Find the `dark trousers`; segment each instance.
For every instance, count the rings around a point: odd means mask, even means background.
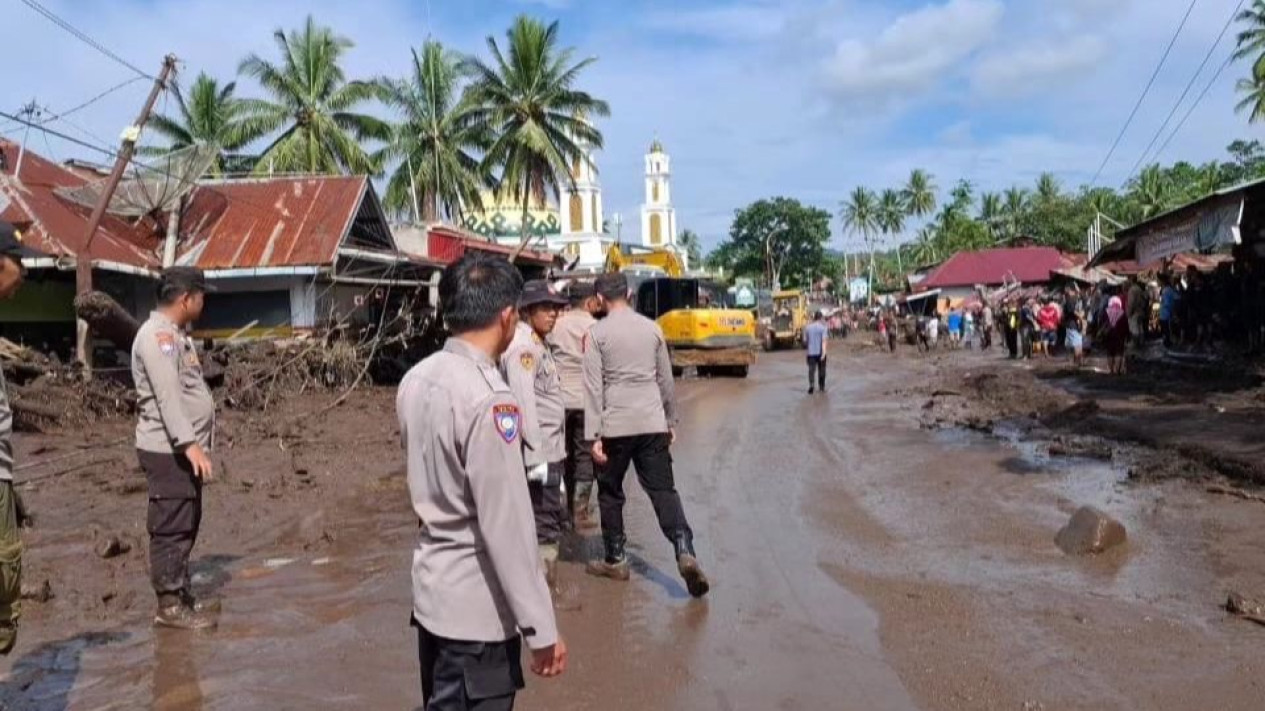
[[[993,330],[993,326],[985,326],[982,331],[981,350],[985,350],[991,348],[992,342]]]
[[[536,526],[537,544],[556,544],[560,539],[566,517],[566,511],[562,500],[561,483],[564,466],[562,462],[549,464],[550,473],[548,482],[529,481],[529,491]]]
[[[570,513],[574,513],[574,505],[577,483],[590,483],[595,481],[595,464],[592,459],[591,450],[592,443],[585,439],[585,414],[583,410],[567,410],[565,414],[565,433],[567,454],[564,477],[567,494],[566,510]]]
[[[423,711],[509,711],[513,709],[516,692],[525,686],[521,663],[521,641],[518,637],[498,643],[460,641],[438,637],[414,622],[417,631],[423,700]]]
[[[598,474],[599,504],[603,537],[607,540],[625,541],[623,511],[626,499],[624,491],[624,480],[630,463],[635,466],[638,480],[650,499],[661,529],[669,541],[675,541],[678,535],[692,536],[679,495],[675,488],[669,435],[664,433],[605,438],[603,443],[608,462]]]
[[[827,358],[824,356],[813,356],[807,356],[809,389],[811,390],[816,384],[817,388],[824,391],[826,386]]]
[[[200,529],[202,514],[201,484],[194,474],[191,463],[184,455],[138,451],[138,458],[147,478],[149,496],[147,525],[150,541],[150,571],[153,588],[163,604],[174,603],[181,592],[187,592],[190,586],[189,559]]]

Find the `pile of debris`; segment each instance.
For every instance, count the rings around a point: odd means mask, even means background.
[[[89,380],[84,377],[81,369],[73,364],[65,364],[39,352],[0,338],[0,365],[3,369],[10,403],[14,413],[14,428],[20,432],[41,432],[63,427],[82,426],[100,419],[133,414],[136,408],[136,399],[128,373],[107,373]]]

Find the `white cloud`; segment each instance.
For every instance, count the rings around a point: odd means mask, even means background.
[[[894,98],[927,90],[989,41],[995,34],[1003,13],[1002,5],[996,0],[949,0],[946,4],[927,6],[899,17],[882,31],[874,40],[849,39],[839,43],[826,63],[826,79],[831,89],[841,96],[873,100],[884,103]]]
[[[1069,39],[1048,41],[1038,44],[1028,44],[1008,50],[995,52],[981,58],[971,71],[971,85],[974,90],[989,96],[1019,96],[1048,89],[1051,82],[1073,78],[1100,63],[1107,54],[1108,44],[1101,36],[1082,35]]]
[[[745,5],[713,6],[704,8],[663,10],[650,13],[643,19],[643,25],[652,30],[679,35],[690,35],[727,41],[748,41],[766,39],[777,35],[785,24],[785,11],[777,5],[755,4]]]

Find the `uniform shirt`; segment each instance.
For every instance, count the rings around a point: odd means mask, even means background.
[[[823,322],[815,321],[806,326],[803,333],[803,337],[807,348],[807,355],[811,357],[819,357],[825,354],[824,344],[828,334],[827,328]]]
[[[422,523],[412,565],[414,619],[431,633],[448,639],[479,642],[502,642],[521,633],[531,649],[544,648],[557,642],[557,632],[551,600],[540,563],[521,447],[521,415],[518,404],[492,358],[458,338],[449,338],[443,350],[416,364],[401,381],[396,400],[401,437],[406,450],[407,476],[412,505]]]
[[[132,347],[132,375],[137,392],[139,417],[136,429],[136,447],[144,451],[160,453],[180,452],[196,442],[207,450],[211,449],[215,414],[214,400],[206,383],[192,340],[169,319],[155,310],[138,331]]]
[[[12,427],[12,412],[8,401],[6,385],[2,370],[0,370],[0,481],[12,481],[13,475],[13,456],[11,439]]]
[[[592,326],[589,333],[589,347],[584,356],[583,369],[585,384],[585,438],[591,441],[604,438],[663,433],[676,426],[674,387],[670,358],[663,332],[656,323],[628,307],[621,307],[611,311],[608,316]]]
[[[561,382],[564,399],[564,405],[567,410],[584,410],[584,398],[583,359],[587,347],[590,328],[598,321],[584,308],[574,308],[562,313],[548,339],[553,347],[553,351]]]
[[[564,431],[565,415],[562,390],[556,363],[549,347],[526,323],[519,322],[513,340],[500,360],[500,369],[522,411],[522,434],[526,447],[524,453],[525,465],[530,468],[538,465],[564,461],[567,457]]]

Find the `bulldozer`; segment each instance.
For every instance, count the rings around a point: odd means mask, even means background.
[[[664,333],[669,348],[674,375],[680,376],[687,367],[694,367],[700,376],[721,376],[746,377],[755,359],[757,343],[754,317],[750,311],[734,308],[727,303],[728,291],[719,285],[704,279],[685,276],[683,263],[673,251],[661,248],[636,248],[616,244],[608,249],[605,265],[605,272],[623,272],[629,275],[636,310],[659,324]]]
[[[808,296],[800,290],[788,290],[773,293],[769,314],[763,321],[761,339],[765,351],[771,351],[786,347],[796,347],[802,344],[803,331],[808,322]]]

